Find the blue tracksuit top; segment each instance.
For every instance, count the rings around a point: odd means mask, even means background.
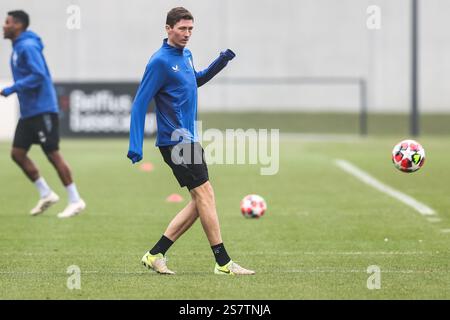
[[[31,31],[23,31],[20,35],[13,43],[13,51],[11,57],[10,63],[15,83],[10,87],[3,89],[6,96],[13,93],[17,93],[20,106],[20,118],[27,118],[44,113],[58,113],[58,106],[56,94],[48,68],[44,57],[42,51],[44,47],[42,42],[38,35]]]
[[[151,57],[147,65],[132,106],[128,155],[133,162],[140,161],[143,156],[143,144],[145,117],[150,102],[154,97],[156,105],[157,133],[156,146],[167,146],[176,144],[180,142],[186,143],[198,141],[195,123],[197,116],[197,88],[206,83],[227,65],[228,61],[234,57],[234,53],[230,50],[221,53],[219,57],[205,70],[197,72],[194,67],[192,55],[187,48],[182,49],[174,47],[168,44],[165,38],[162,47]]]

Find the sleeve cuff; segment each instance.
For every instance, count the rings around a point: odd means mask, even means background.
[[[230,49],[228,49],[226,50],[222,52],[221,51],[221,56],[223,56],[226,60],[230,61],[231,60],[236,56],[234,52]]]
[[[142,156],[132,151],[128,151],[127,158],[129,158],[132,162],[133,164],[142,160]]]
[[[10,87],[9,87],[2,90],[2,91],[5,96],[6,97],[10,95],[16,91],[14,87],[14,86]]]

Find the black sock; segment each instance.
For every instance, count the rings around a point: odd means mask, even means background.
[[[214,254],[216,261],[219,266],[223,266],[225,265],[231,260],[227,253],[223,243],[221,243],[211,247],[212,250]]]
[[[167,251],[171,246],[173,243],[173,241],[163,235],[160,239],[150,251],[149,250],[150,254],[155,255],[159,253],[161,253],[164,255],[165,255]]]

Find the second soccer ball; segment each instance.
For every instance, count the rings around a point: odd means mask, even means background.
[[[418,170],[423,166],[425,159],[425,151],[423,147],[417,141],[413,140],[404,140],[396,144],[392,152],[392,160],[395,167],[401,171],[407,173],[414,172]]]
[[[241,212],[245,218],[258,218],[262,216],[265,212],[267,208],[266,202],[265,201],[261,196],[253,194],[252,194],[245,196],[242,200],[240,205],[241,207]]]

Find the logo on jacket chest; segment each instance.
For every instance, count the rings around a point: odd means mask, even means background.
[[[174,72],[178,72],[182,70],[183,66],[185,67],[185,71],[189,72],[190,71],[194,69],[193,63],[191,57],[187,58],[189,65],[187,65],[186,61],[183,61],[181,64],[181,69],[179,64],[172,65],[171,68],[173,71]],[[189,67],[190,65],[190,69]]]
[[[12,62],[14,67],[18,66],[17,65],[18,55],[16,51],[14,51],[12,57]]]

